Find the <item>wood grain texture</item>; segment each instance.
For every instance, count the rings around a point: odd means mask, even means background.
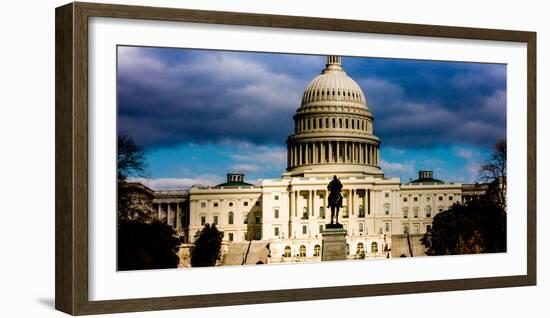
[[[56,309],[75,315],[233,305],[386,295],[534,285],[536,281],[536,35],[532,32],[364,21],[209,11],[87,3],[76,2],[56,9],[56,280]],[[528,275],[515,276],[367,285],[202,295],[99,301],[88,301],[88,71],[88,17],[107,17],[267,27],[405,35],[520,42],[527,43],[528,79],[528,123],[527,142],[528,182],[527,227],[528,239],[527,258]]]
[[[55,308],[72,314],[75,308],[73,301],[75,292],[73,283],[75,279],[74,274],[74,241],[72,208],[73,190],[73,149],[72,145],[73,97],[73,59],[72,50],[74,46],[73,41],[73,29],[72,25],[73,17],[73,5],[69,4],[56,9],[55,46],[55,77],[56,81],[55,90],[55,178],[55,193],[56,197],[55,204],[55,295]]]
[[[537,247],[536,240],[536,201],[537,197],[536,184],[537,177],[536,158],[536,103],[537,84],[536,77],[537,71],[536,54],[536,33],[530,33],[528,41],[527,58],[527,138],[527,243],[527,261],[528,279],[532,285],[536,285],[537,274],[537,263],[536,251]]]

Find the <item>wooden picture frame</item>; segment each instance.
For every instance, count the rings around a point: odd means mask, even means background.
[[[536,285],[536,33],[532,32],[425,25],[288,16],[148,7],[74,2],[56,9],[56,123],[56,225],[55,306],[57,310],[76,315],[249,304],[401,294]],[[218,24],[332,31],[376,33],[381,34],[520,42],[527,44],[527,150],[527,189],[527,275],[414,282],[298,289],[166,297],[139,299],[119,299],[100,301],[90,301],[88,295],[89,278],[88,269],[88,63],[88,20],[92,17],[108,17],[120,19],[135,19]]]

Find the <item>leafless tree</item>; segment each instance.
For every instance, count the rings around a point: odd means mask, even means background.
[[[119,136],[117,141],[118,143],[117,166],[117,180],[118,202],[118,214],[119,220],[130,219],[143,219],[149,217],[148,207],[151,205],[152,199],[148,200],[151,202],[143,202],[147,197],[136,184],[128,182],[128,177],[134,176],[137,177],[146,177],[146,173],[145,152],[144,148],[134,142],[132,138],[125,136]]]
[[[488,160],[487,160],[481,165],[480,172],[480,181],[490,184],[486,194],[493,199],[504,209],[506,208],[506,188],[507,179],[506,181],[507,173],[507,148],[506,139],[501,139],[493,146],[493,152]]]

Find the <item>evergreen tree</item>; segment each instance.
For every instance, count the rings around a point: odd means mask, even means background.
[[[144,223],[134,220],[125,220],[118,223],[118,270],[136,270],[153,269],[176,268],[179,263],[179,257],[176,255],[179,249],[180,241],[172,227],[160,222]]]
[[[423,244],[428,248],[427,255],[447,255],[506,252],[506,213],[498,203],[485,199],[473,200],[465,204],[456,203],[449,209],[436,215],[434,218],[431,231],[425,234],[422,240]]]
[[[217,261],[220,259],[221,249],[221,244],[223,237],[223,232],[219,231],[215,225],[207,224],[204,225],[203,229],[197,232],[195,236],[195,243],[191,250],[191,263],[192,267],[196,267],[215,266]]]

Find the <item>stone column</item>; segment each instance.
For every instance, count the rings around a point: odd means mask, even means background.
[[[355,195],[355,191],[356,190],[352,189],[350,191],[350,199],[351,211],[351,215],[354,215],[354,211],[355,201],[354,197]]]
[[[328,155],[329,153],[328,159],[328,163],[332,163],[333,162],[332,159],[332,142],[330,141],[328,141]]]
[[[287,151],[286,152],[286,165],[287,167],[291,167],[292,165],[291,161],[290,163],[290,158],[292,158],[292,147],[288,147]]]
[[[370,150],[371,154],[370,152],[371,158],[371,165],[374,165],[375,163],[374,152],[374,148],[371,144],[370,146]]]
[[[295,190],[294,192],[295,198],[294,203],[295,217],[298,217],[298,201],[297,203],[299,195],[298,190]]]
[[[327,198],[328,194],[326,190],[324,192],[323,199],[323,203],[324,215],[325,213],[324,218],[326,219],[327,214],[328,216],[327,209]]]
[[[299,150],[298,159],[298,163],[299,165],[303,165],[304,163],[302,161],[304,157],[302,154],[303,149],[302,144],[298,144],[298,152]]]
[[[160,223],[161,220],[161,204],[159,203],[157,203],[157,218]]]
[[[336,141],[336,162],[339,163],[340,161],[340,148],[339,141]]]
[[[288,238],[292,237],[291,236],[292,230],[293,221],[292,223],[293,215],[293,198],[294,194],[293,191],[289,191],[289,211],[288,228],[287,226],[288,234]]]
[[[176,231],[178,232],[180,231],[182,227],[181,220],[181,203],[177,202],[176,205]]]
[[[367,195],[367,191],[365,188],[362,202],[363,208],[363,212],[365,215],[366,217],[367,211],[367,205],[366,201]],[[370,191],[369,189],[368,191]]]
[[[310,214],[313,218],[315,209],[314,203],[315,197],[315,190],[311,190],[311,209]]]
[[[306,201],[307,201],[307,205],[306,203],[307,209],[307,214],[308,220],[311,213],[311,192],[313,191],[309,190],[308,191],[308,197]]]
[[[320,163],[325,163],[325,145],[323,141],[321,141],[320,144]]]
[[[305,150],[306,154],[305,163],[308,164],[312,163],[311,162],[310,149],[311,151],[311,145],[310,143],[306,143],[305,146],[306,152]]]
[[[168,203],[167,206],[167,215],[166,224],[173,227],[172,220],[171,216],[174,214],[171,207],[172,205],[172,203]]]
[[[349,159],[351,159],[350,154],[351,156],[350,146],[350,142],[346,142],[348,141],[344,142],[345,148],[344,146],[345,152],[345,162],[348,163],[352,160]]]
[[[369,216],[371,213],[371,191],[369,188],[367,191],[367,212]]]

